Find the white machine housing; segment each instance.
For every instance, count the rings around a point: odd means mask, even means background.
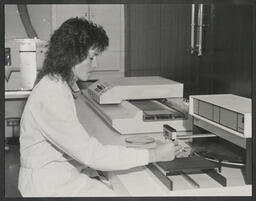
[[[94,83],[88,87],[88,92],[95,101],[100,104],[118,104],[125,100],[151,99],[173,97],[183,97],[183,84],[175,81],[171,80],[158,76],[149,76],[147,77],[135,77],[113,78],[108,78],[100,80]]]
[[[135,77],[117,78],[100,80],[89,86],[87,90],[82,90],[83,93],[88,103],[107,123],[121,134],[160,133],[158,132],[163,132],[163,125],[167,124],[179,131],[192,130],[192,122],[188,115],[184,118],[162,119],[145,121],[144,115],[144,111],[132,103],[132,100],[147,99],[157,106],[159,104],[162,108],[154,110],[150,108],[148,113],[157,115],[158,112],[164,115],[169,112],[169,107],[158,102],[154,99],[163,99],[178,98],[182,101],[173,104],[180,108],[188,114],[188,104],[183,102],[183,84],[175,81],[170,80],[157,76],[152,76],[148,77]]]
[[[231,94],[215,94],[213,95],[204,95],[190,96],[190,101],[189,114],[210,124],[242,138],[252,138],[252,126],[251,103],[251,99]]]
[[[231,94],[215,94],[211,95],[204,95],[190,96],[189,109],[189,114],[193,116],[192,123],[193,127],[193,131],[199,130],[201,132],[205,132],[214,134],[219,137],[219,140],[217,139],[219,143],[224,142],[224,146],[228,149],[222,154],[226,155],[230,151],[230,155],[233,151],[235,154],[240,153],[240,157],[244,157],[242,164],[239,165],[242,171],[243,177],[246,184],[252,184],[252,126],[251,103],[251,99]],[[227,164],[233,165],[238,163],[233,163],[233,159],[237,157],[231,158],[230,164],[227,158],[222,161],[227,161]],[[217,153],[217,158],[220,163],[219,153]]]

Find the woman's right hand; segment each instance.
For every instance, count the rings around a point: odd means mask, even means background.
[[[182,148],[177,142],[168,141],[168,142],[161,144],[156,147],[152,149],[149,149],[149,163],[161,161],[171,161],[175,159],[175,156],[179,154]]]

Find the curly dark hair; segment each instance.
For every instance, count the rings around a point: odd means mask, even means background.
[[[72,67],[81,62],[86,58],[87,58],[89,49],[92,48],[96,49],[99,53],[103,51],[107,48],[109,44],[109,40],[107,35],[105,31],[101,26],[97,25],[92,22],[85,19],[86,18],[71,18],[64,22],[53,34],[48,45],[48,49],[45,56],[46,56],[41,70],[37,76],[37,80],[35,84],[39,82],[45,75],[50,75],[55,78],[61,77],[62,81],[66,81],[67,83],[71,83],[73,79]]]

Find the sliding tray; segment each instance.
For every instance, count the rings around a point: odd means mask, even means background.
[[[173,182],[168,176],[178,175],[182,175],[185,179],[195,187],[200,188],[199,184],[191,178],[188,174],[197,172],[198,173],[202,173],[206,174],[212,178],[223,186],[227,186],[226,178],[224,177],[215,170],[218,169],[218,164],[214,163],[203,158],[195,155],[193,155],[188,157],[182,158],[176,158],[175,160],[166,162],[159,162],[150,164],[147,166],[152,172],[163,184],[167,186],[168,189],[173,190]]]

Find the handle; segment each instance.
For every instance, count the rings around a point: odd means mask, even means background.
[[[198,56],[202,56],[202,38],[203,22],[203,4],[199,4],[198,13],[198,21],[197,36],[197,50],[198,50],[197,54]]]
[[[182,171],[180,171],[181,175],[185,178],[186,182],[187,180],[189,184],[190,183],[194,188],[200,188],[200,186],[194,179],[184,172]]]
[[[194,39],[195,23],[195,4],[192,4],[191,11],[191,44],[190,53],[193,54],[195,50],[195,46],[194,41],[195,43]]]

